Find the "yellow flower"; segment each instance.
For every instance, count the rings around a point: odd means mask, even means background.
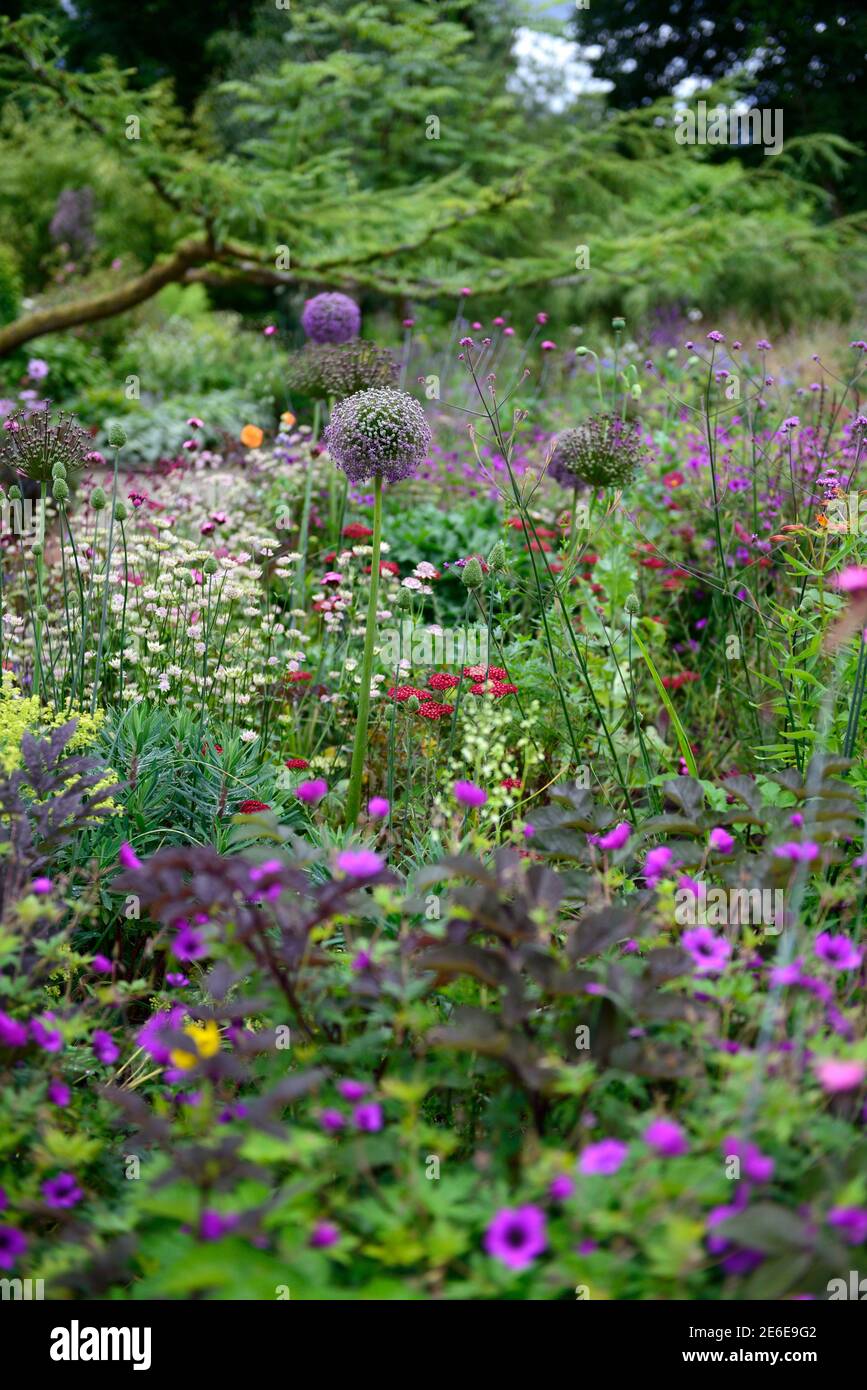
[[[191,1069],[199,1060],[213,1056],[220,1050],[220,1033],[216,1021],[211,1020],[204,1022],[193,1022],[184,1027],[183,1033],[191,1039],[196,1052],[178,1049],[171,1051],[170,1058],[174,1066],[183,1069]]]
[[[262,444],[264,436],[263,431],[257,426],[249,424],[243,427],[240,436],[240,440],[247,448],[257,448]]]

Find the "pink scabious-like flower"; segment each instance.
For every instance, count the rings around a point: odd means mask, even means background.
[[[303,782],[294,791],[299,800],[309,805],[316,805],[324,798],[328,791],[327,782],[322,777]]]
[[[360,850],[345,850],[338,855],[336,863],[338,868],[349,876],[360,879],[370,878],[379,873],[384,866],[384,859],[372,850],[362,849]]]
[[[588,836],[588,841],[604,851],[620,849],[626,844],[630,836],[632,828],[628,822],[620,822],[612,830],[603,835],[592,834]]]
[[[729,853],[733,850],[735,843],[734,837],[721,827],[715,827],[710,831],[709,840],[710,848],[722,853]]]
[[[817,936],[814,946],[816,956],[838,970],[847,970],[859,968],[863,958],[863,951],[857,948],[849,938],[842,934],[833,936],[826,931]]]
[[[867,1074],[867,1067],[863,1062],[853,1059],[817,1059],[814,1063],[814,1070],[823,1089],[830,1094],[838,1094],[858,1089]]]
[[[368,804],[368,814],[373,818],[384,818],[388,816],[390,812],[390,803],[385,797],[377,796],[371,798]]]
[[[536,1206],[528,1205],[520,1208],[506,1208],[497,1213],[487,1228],[483,1243],[486,1252],[514,1271],[521,1271],[531,1264],[547,1247],[546,1224],[545,1213]]]
[[[629,1145],[622,1141],[609,1138],[588,1145],[580,1152],[578,1165],[581,1173],[587,1175],[611,1175],[619,1169],[626,1157]]]
[[[461,804],[469,808],[481,807],[488,801],[488,793],[475,784],[467,781],[458,781],[454,783],[453,792],[455,799]]]
[[[681,1126],[674,1121],[659,1117],[644,1129],[641,1138],[659,1157],[676,1157],[687,1153],[689,1148],[688,1140]]]
[[[722,973],[731,954],[731,944],[723,937],[716,937],[708,926],[700,926],[683,933],[682,945],[692,956],[695,966],[695,974],[704,976]]]
[[[842,592],[858,594],[867,592],[867,568],[859,566],[847,566],[836,576],[836,587]]]
[[[773,853],[778,858],[787,860],[791,862],[800,862],[809,863],[814,861],[820,854],[819,846],[815,843],[810,841],[799,842],[791,841],[774,847]]]

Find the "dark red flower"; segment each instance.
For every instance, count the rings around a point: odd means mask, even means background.
[[[303,758],[291,758],[285,761],[285,765],[288,769],[295,770],[301,770],[309,768],[309,762]]]
[[[404,686],[390,687],[387,692],[389,698],[399,702],[403,702],[414,696],[423,702],[431,702],[433,698],[430,691],[406,685]]]
[[[308,681],[312,679],[312,674],[303,672],[289,672],[284,679],[291,684]]]
[[[238,811],[243,814],[249,814],[270,809],[269,805],[259,800],[253,799],[242,801],[238,807]]]
[[[373,535],[373,530],[361,523],[356,522],[348,524],[344,529],[342,533],[345,538],[355,540],[361,540]]]
[[[454,688],[460,684],[460,677],[446,672],[437,672],[431,674],[428,679],[428,684],[431,689],[440,691]]]
[[[495,698],[501,698],[507,695],[517,693],[518,688],[515,684],[492,679],[487,681],[482,681],[472,684],[469,691],[475,695],[490,695]]]
[[[454,705],[442,704],[431,699],[427,699],[424,704],[422,704],[417,712],[422,717],[435,721],[452,714],[454,711]]]
[[[484,681],[486,679],[497,681],[503,681],[507,679],[507,673],[504,668],[489,666],[487,669],[480,665],[476,665],[463,668],[463,675],[476,682]]]
[[[514,778],[507,778],[502,780],[500,785],[504,788],[519,790],[522,788],[522,783],[520,779]]]

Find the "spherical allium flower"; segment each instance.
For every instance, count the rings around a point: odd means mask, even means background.
[[[453,787],[453,795],[460,804],[468,808],[475,808],[480,807],[488,801],[488,793],[475,784],[467,781],[456,781]]]
[[[399,376],[399,365],[390,350],[370,341],[356,338],[343,344],[311,343],[289,357],[287,371],[287,385],[290,392],[314,398],[340,400],[364,390],[393,386]]]
[[[41,1190],[48,1206],[54,1209],[68,1209],[77,1204],[83,1197],[83,1191],[79,1188],[73,1175],[68,1173],[62,1173],[43,1182]]]
[[[384,866],[384,859],[372,850],[360,849],[358,850],[344,850],[337,857],[336,863],[338,868],[352,878],[363,879],[371,878],[380,872]]]
[[[392,483],[411,476],[422,461],[430,448],[432,436],[422,408],[409,393],[389,388],[376,388],[362,391],[336,404],[323,437],[323,443],[335,461],[353,483],[361,483],[377,474]]]
[[[724,970],[732,949],[730,943],[723,937],[716,937],[708,926],[700,926],[684,933],[682,939],[682,946],[692,955],[696,975],[710,975],[719,974]]]
[[[827,932],[823,932],[818,935],[814,944],[815,954],[820,958],[838,970],[850,970],[859,968],[863,958],[863,953],[845,934],[833,935]]]
[[[519,1208],[503,1209],[492,1219],[485,1233],[483,1244],[487,1253],[515,1271],[522,1271],[547,1248],[546,1225],[545,1213],[539,1207],[529,1205]]]
[[[306,336],[316,343],[343,343],[358,335],[361,323],[361,313],[358,304],[348,296],[339,292],[325,292],[308,299],[303,309],[301,322]]]
[[[307,805],[317,805],[326,795],[328,791],[327,782],[322,777],[303,782],[295,789],[295,796]]]
[[[674,1121],[659,1117],[644,1129],[641,1138],[659,1157],[678,1157],[688,1152],[689,1144],[682,1127]]]
[[[27,1241],[25,1236],[18,1228],[6,1225],[0,1225],[0,1269],[11,1270],[16,1262],[25,1252],[27,1248]]]
[[[56,424],[52,424],[50,411],[46,409],[30,413],[25,408],[13,414],[5,421],[6,441],[0,449],[0,464],[35,481],[47,484],[52,480],[54,467],[59,464],[68,472],[83,469],[90,436],[73,418],[61,411]]]
[[[589,418],[584,425],[563,431],[558,437],[549,468],[551,475],[562,484],[570,487],[581,481],[595,487],[625,487],[631,482],[644,457],[640,428],[636,421],[623,421],[617,416],[601,414]]]
[[[578,1165],[581,1173],[587,1175],[611,1175],[619,1169],[626,1157],[629,1148],[625,1142],[614,1139],[605,1139],[588,1145],[581,1152]]]

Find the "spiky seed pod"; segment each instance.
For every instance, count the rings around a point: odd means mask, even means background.
[[[375,388],[354,394],[336,405],[323,436],[323,443],[335,461],[353,483],[360,483],[378,474],[391,483],[410,477],[427,454],[431,444],[431,432],[422,409],[416,400],[407,393],[389,388]]]
[[[481,588],[484,584],[484,576],[481,565],[477,557],[471,556],[461,570],[461,578],[465,587],[471,590],[475,590]]]
[[[578,480],[595,487],[625,487],[631,482],[644,456],[639,427],[635,421],[623,421],[617,416],[602,414],[589,418],[582,426],[566,430],[559,435],[549,468],[554,477],[568,486]]]
[[[493,547],[488,557],[487,563],[490,571],[494,573],[501,573],[506,571],[508,567],[505,547],[502,541],[497,541]]]
[[[127,442],[127,436],[126,432],[120,424],[112,422],[108,428],[107,437],[109,446],[116,449],[122,448]]]
[[[359,307],[350,297],[338,292],[325,292],[306,301],[302,315],[302,326],[307,337],[316,343],[343,343],[358,335],[362,318]]]
[[[107,505],[107,499],[104,491],[100,486],[93,489],[90,498],[90,506],[96,511],[101,511],[105,509]]]
[[[341,400],[359,391],[392,385],[398,379],[399,367],[391,352],[367,340],[355,339],[343,344],[311,343],[301,350],[290,355],[287,376],[288,391],[314,398]]]

